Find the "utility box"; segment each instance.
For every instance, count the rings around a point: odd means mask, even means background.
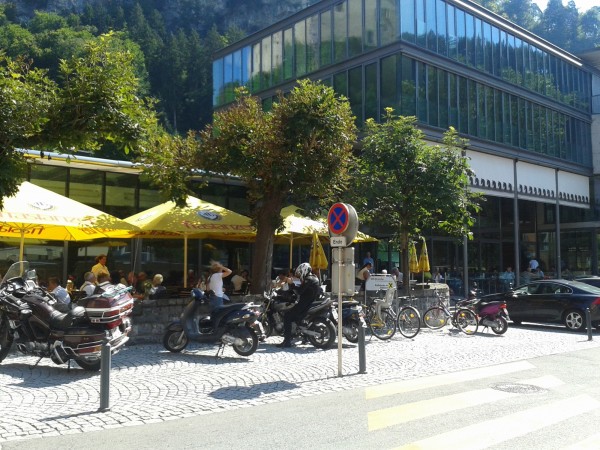
[[[341,294],[345,296],[351,296],[355,295],[355,275],[354,252],[354,247],[338,247],[332,249],[332,262],[331,266],[332,276],[331,278],[332,282],[331,289],[332,295],[339,295],[341,289]]]

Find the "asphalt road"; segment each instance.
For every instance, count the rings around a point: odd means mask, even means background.
[[[252,357],[242,360],[226,350],[226,358],[217,361],[211,355],[215,349],[196,349],[181,355],[166,354],[158,346],[132,347],[114,357],[115,368],[111,374],[111,411],[98,413],[98,376],[46,363],[30,370],[31,358],[13,356],[0,365],[0,445],[3,449],[72,448],[222,448],[259,446],[265,448],[395,448],[414,444],[413,448],[570,448],[599,448],[600,436],[594,425],[600,417],[600,388],[596,387],[600,365],[600,335],[588,342],[586,335],[565,332],[558,327],[511,327],[504,337],[486,333],[468,337],[447,328],[440,331],[425,330],[412,340],[395,338],[390,342],[372,342],[367,345],[367,374],[357,375],[356,347],[344,347],[344,377],[337,377],[337,352],[302,347],[286,352],[274,348],[275,338]]]

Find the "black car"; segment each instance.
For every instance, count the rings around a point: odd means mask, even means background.
[[[589,276],[585,277],[579,277],[574,280],[591,285],[600,288],[600,277],[596,276]]]
[[[586,319],[585,312],[588,307],[591,314],[592,326],[600,328],[600,288],[582,282],[559,279],[554,280],[538,280],[501,294],[495,294],[482,297],[487,300],[505,300],[511,321],[517,324],[524,322],[549,323],[563,323],[569,330],[578,331],[586,329]]]

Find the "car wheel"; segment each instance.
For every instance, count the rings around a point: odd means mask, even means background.
[[[586,326],[585,321],[585,315],[581,311],[577,310],[570,310],[565,313],[564,319],[564,323],[567,329],[571,331],[580,331],[584,330]]]

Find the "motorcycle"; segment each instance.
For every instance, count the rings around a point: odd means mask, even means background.
[[[55,364],[64,364],[73,360],[83,369],[89,371],[100,371],[101,362],[100,358],[102,345],[108,342],[111,346],[111,353],[115,355],[128,340],[128,335],[132,328],[130,317],[134,301],[127,286],[111,286],[104,292],[82,299],[80,304],[69,309],[65,312],[59,311],[57,299],[45,289],[38,285],[35,270],[29,270],[29,262],[21,261],[11,265],[0,283],[0,362],[5,359],[14,344],[20,353],[37,356],[41,359],[48,356]]]
[[[507,330],[509,317],[506,305],[506,303],[502,301],[487,301],[483,299],[476,298],[471,290],[469,299],[459,303],[457,306],[467,307],[471,309],[476,313],[478,320],[479,326],[489,327],[494,333],[499,335],[504,334]]]
[[[259,339],[252,325],[257,319],[256,313],[243,303],[235,303],[216,308],[209,312],[209,299],[205,292],[199,289],[192,289],[192,300],[187,304],[180,316],[180,319],[172,322],[167,326],[163,339],[163,344],[166,349],[175,353],[181,352],[191,340],[203,343],[220,343],[217,355],[224,350],[224,346],[228,344],[232,346],[235,352],[241,356],[251,356],[257,349]]]
[[[351,343],[358,343],[358,338],[359,328],[366,328],[367,326],[364,318],[365,316],[360,302],[353,300],[342,300],[342,332],[344,337]],[[336,301],[332,304],[331,313],[331,319],[337,329],[338,323],[338,302]]]
[[[308,340],[315,348],[324,349],[329,348],[335,341],[335,335],[336,331],[335,326],[329,318],[332,300],[322,294],[320,298],[312,304],[302,320],[297,323],[292,323],[292,336]],[[262,314],[259,319],[263,327],[266,336],[276,335],[283,336],[284,328],[284,318],[286,311],[290,310],[296,303],[296,295],[291,291],[274,290],[270,293],[264,295],[263,310]]]

